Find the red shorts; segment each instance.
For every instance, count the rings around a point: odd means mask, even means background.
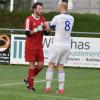
[[[28,62],[44,62],[44,60],[43,49],[32,49],[34,50],[30,49],[32,50],[28,49],[25,49],[25,61]]]

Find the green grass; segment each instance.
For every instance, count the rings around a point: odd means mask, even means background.
[[[5,86],[1,86],[3,84],[14,83],[18,83],[23,81],[23,80],[26,76],[27,72],[27,68],[26,66],[16,65],[0,65],[0,96],[0,100],[52,100],[50,99],[55,100],[100,100],[100,69],[92,69],[74,68],[65,68],[66,77],[65,82],[65,94],[61,95],[56,94],[55,92],[57,89],[57,80],[53,80],[52,85],[52,92],[49,94],[45,94],[43,91],[45,86],[45,82],[35,84],[36,92],[32,93],[28,92],[24,84],[14,85]],[[36,80],[44,80],[45,78],[45,73],[47,68],[43,68],[45,69],[36,77]],[[57,79],[57,72],[55,69],[54,74],[54,79]]]

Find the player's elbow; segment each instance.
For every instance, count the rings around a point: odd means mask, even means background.
[[[26,29],[25,34],[27,37],[31,37],[32,36],[30,32],[31,31],[27,31]]]

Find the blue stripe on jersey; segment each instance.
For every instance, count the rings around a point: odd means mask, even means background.
[[[50,25],[49,23],[49,27],[54,31],[55,31],[56,25]]]

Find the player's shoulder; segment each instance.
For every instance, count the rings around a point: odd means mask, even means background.
[[[27,16],[26,19],[32,19],[32,18],[31,14],[30,16]]]
[[[55,19],[59,18],[59,15],[56,15],[52,18]]]
[[[75,18],[71,15],[67,13],[63,13],[65,14],[59,14],[58,17],[66,17],[74,19]]]
[[[28,16],[26,17],[28,18],[32,18],[32,15]]]
[[[73,19],[74,21],[74,17],[72,15],[68,14],[67,13],[68,18]]]

